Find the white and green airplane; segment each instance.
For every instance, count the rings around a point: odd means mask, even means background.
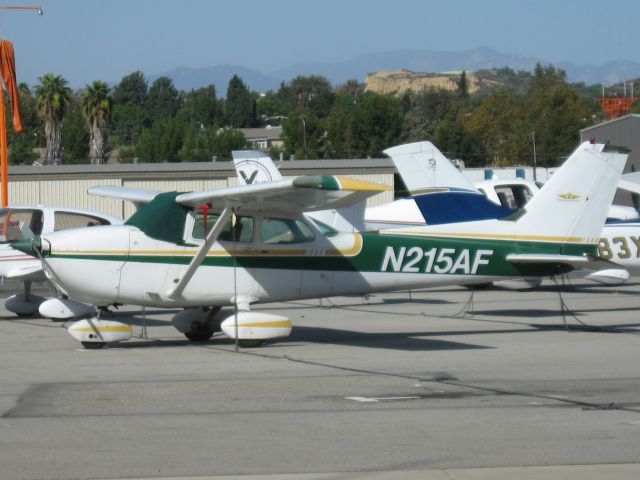
[[[292,323],[286,317],[250,310],[258,303],[445,285],[487,282],[513,277],[554,275],[582,266],[596,250],[601,231],[628,154],[584,142],[526,207],[503,219],[411,227],[375,232],[337,231],[303,214],[307,212],[348,207],[387,187],[335,176],[298,177],[274,182],[187,193],[164,193],[121,190],[117,198],[134,198],[143,206],[121,226],[104,226],[50,233],[14,247],[40,257],[46,274],[62,294],[61,305],[68,301],[71,309],[76,301],[102,307],[123,304],[186,309],[172,319],[174,326],[192,340],[207,340],[219,324],[224,333],[246,345],[289,335]],[[132,335],[130,325],[99,316],[73,322],[68,333],[88,347],[101,347],[107,342],[126,340]],[[225,305],[238,308],[221,310]]]

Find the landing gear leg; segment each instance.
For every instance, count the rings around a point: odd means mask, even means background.
[[[27,304],[31,302],[31,294],[32,280],[27,280],[23,282],[24,300]],[[19,317],[28,317],[33,315],[37,311],[37,307],[35,307],[32,312],[16,312]]]

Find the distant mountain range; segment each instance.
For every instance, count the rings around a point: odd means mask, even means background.
[[[516,71],[522,70],[532,71],[538,62],[544,65],[551,63],[537,58],[499,52],[488,47],[480,47],[475,49],[455,52],[430,51],[426,50],[401,50],[363,55],[346,61],[334,62],[300,63],[274,71],[266,73],[254,69],[232,65],[222,65],[198,68],[179,67],[171,70],[148,76],[150,82],[161,76],[167,76],[173,79],[175,87],[182,90],[190,90],[211,84],[215,85],[218,96],[225,96],[229,79],[235,74],[241,77],[251,90],[262,92],[278,89],[282,81],[286,82],[300,75],[320,75],[325,77],[335,86],[352,79],[363,82],[367,74],[380,71],[405,69],[410,71],[436,73],[461,70],[474,71],[485,69],[508,67]],[[569,62],[556,63],[555,66],[566,70],[568,82],[583,82],[587,84],[603,83],[607,85],[630,80],[640,77],[640,62],[628,61],[612,61],[601,65],[579,65]]]

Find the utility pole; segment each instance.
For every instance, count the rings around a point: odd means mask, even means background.
[[[1,200],[1,207],[8,207],[8,158],[7,131],[5,119],[4,98],[4,93],[0,84],[0,164]],[[10,52],[10,55],[2,55],[0,62],[8,63],[0,65],[3,70],[10,70],[13,78],[11,81],[15,83],[15,63],[12,44],[3,40],[6,44]],[[21,6],[14,6],[0,5],[0,9],[29,10],[36,10],[39,16],[44,14],[41,5]],[[22,129],[22,122],[18,111],[18,119],[20,127],[20,132]],[[15,95],[19,95],[16,90]],[[14,119],[14,129],[16,124]],[[17,91],[17,85],[14,86]]]
[[[533,152],[533,178],[534,182],[537,182],[537,164],[536,149],[535,134],[535,130],[532,130],[532,134]]]

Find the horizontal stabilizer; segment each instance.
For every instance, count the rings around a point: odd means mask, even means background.
[[[618,187],[619,188],[635,194],[640,194],[640,184],[633,180],[629,180],[625,179],[626,175],[625,174],[619,182]],[[640,172],[633,172],[636,173],[640,173]],[[640,178],[637,179],[640,180]]]
[[[519,254],[516,253],[507,255],[506,260],[515,264],[561,264],[581,267],[589,263],[589,258],[582,256],[554,254]]]
[[[95,187],[91,187],[87,191],[88,194],[102,197],[111,198],[118,200],[124,200],[132,202],[137,208],[152,201],[156,196],[162,192],[158,190],[152,190],[112,186],[99,186]]]

